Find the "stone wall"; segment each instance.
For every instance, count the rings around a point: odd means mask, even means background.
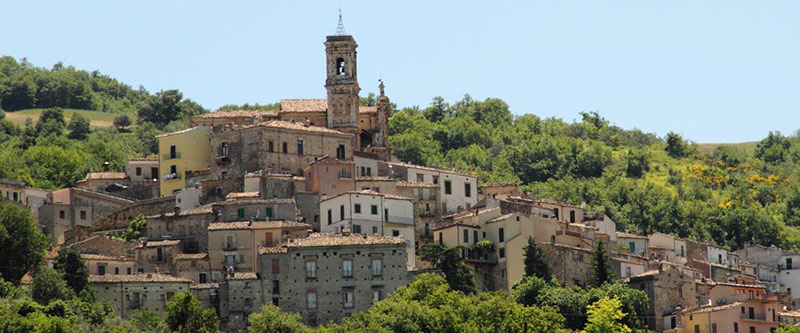
[[[159,214],[173,211],[175,200],[174,196],[168,196],[159,198],[137,201],[121,207],[98,219],[92,222],[92,232],[116,230],[127,228],[130,221],[140,214],[146,216]]]

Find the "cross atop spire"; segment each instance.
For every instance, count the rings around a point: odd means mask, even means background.
[[[344,27],[342,19],[341,8],[339,10],[339,17],[337,26],[336,30],[335,35],[339,35],[339,36],[343,35],[347,35],[347,34]]]

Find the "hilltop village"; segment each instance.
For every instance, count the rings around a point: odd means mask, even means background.
[[[610,255],[615,276],[649,297],[648,327],[660,332],[770,332],[783,323],[796,323],[800,318],[800,255],[772,247],[748,246],[735,252],[718,245],[656,233],[644,236],[617,231],[616,223],[607,216],[579,207],[526,194],[517,184],[482,184],[467,170],[451,170],[405,163],[394,157],[388,143],[388,120],[392,105],[381,82],[376,106],[360,106],[356,43],[352,35],[338,34],[325,37],[326,99],[283,99],[277,110],[231,110],[192,116],[190,129],[157,136],[159,153],[153,158],[129,158],[124,172],[92,172],[73,187],[50,191],[33,188],[18,182],[0,181],[0,197],[28,208],[40,227],[57,245],[45,258],[51,265],[59,248],[70,247],[80,252],[90,271],[89,285],[99,299],[108,301],[123,318],[139,308],[162,312],[171,296],[187,290],[218,314],[224,327],[232,330],[246,326],[248,316],[270,302],[284,311],[298,313],[306,325],[317,326],[362,311],[425,272],[442,273],[436,266],[422,259],[418,250],[427,243],[460,248],[460,257],[474,270],[478,291],[509,290],[524,277],[524,249],[530,238],[540,245],[560,285],[587,286],[592,270],[591,254],[600,243]],[[147,222],[140,241],[128,242],[113,236],[130,229],[142,218]]]

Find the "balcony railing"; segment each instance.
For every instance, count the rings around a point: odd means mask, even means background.
[[[345,178],[349,179],[354,177],[352,177],[352,172],[346,171],[341,171],[338,173],[338,177],[341,178]]]
[[[747,320],[762,321],[766,321],[766,315],[764,314],[755,314],[752,316],[749,315],[751,314],[745,313],[740,315],[740,319]]]
[[[179,173],[169,173],[171,174],[167,174],[163,177],[163,181],[178,180],[182,178],[181,174]]]
[[[166,153],[162,154],[162,160],[178,159],[182,157],[181,156],[180,152],[177,152],[173,153]]]
[[[414,219],[412,218],[393,216],[389,215],[387,221],[391,223],[407,224],[412,225],[414,224]]]
[[[224,244],[223,249],[224,250],[228,251],[232,250],[236,250],[237,248],[238,247],[234,244]]]

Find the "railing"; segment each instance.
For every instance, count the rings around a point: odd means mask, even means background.
[[[181,179],[182,177],[180,173],[169,173],[171,174],[166,174],[163,178],[164,181],[177,180]]]
[[[341,171],[338,173],[338,177],[341,178],[353,178],[352,175],[352,173],[348,171]]]
[[[393,223],[408,224],[413,225],[414,223],[414,219],[412,218],[393,216],[389,215],[388,218],[387,222]]]
[[[752,316],[749,315],[751,314],[745,313],[740,315],[740,319],[747,320],[766,321],[766,315],[764,314],[755,314]]]
[[[178,159],[182,157],[181,156],[180,152],[177,152],[173,153],[166,153],[162,154],[162,160]]]
[[[223,249],[224,250],[236,250],[237,248],[235,244],[224,244]]]

